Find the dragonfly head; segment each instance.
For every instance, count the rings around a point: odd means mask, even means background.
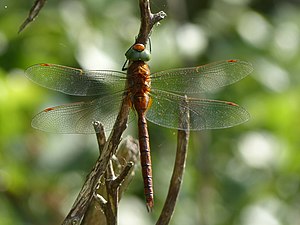
[[[126,58],[131,61],[149,61],[151,57],[150,51],[146,49],[144,45],[142,44],[134,44],[133,46],[129,48],[127,52],[125,54]]]

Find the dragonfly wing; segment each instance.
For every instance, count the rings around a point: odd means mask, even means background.
[[[180,124],[180,111],[184,110],[184,111],[188,110],[190,117],[190,125],[189,129],[192,130],[217,129],[231,127],[246,122],[250,116],[248,112],[243,108],[234,103],[223,101],[212,100],[191,98],[187,98],[187,102],[185,102],[185,97],[167,92],[154,90],[156,91],[151,92],[151,96],[153,101],[151,106],[147,112],[146,117],[149,121],[164,127],[182,130],[186,129]]]
[[[58,133],[67,133],[71,134],[78,133],[95,133],[92,123],[94,121],[98,121],[103,124],[105,131],[111,130],[118,114],[120,106],[122,95],[113,95],[100,98],[98,98],[88,102],[81,102],[69,104],[53,107],[48,108],[44,110],[35,116],[32,121],[32,125],[34,128],[49,132]]]
[[[84,70],[53,64],[38,64],[30,67],[26,70],[26,75],[29,79],[38,84],[44,87],[67,94],[81,96],[86,96],[105,95],[122,91],[124,89],[125,85],[126,74],[121,72],[105,70],[84,71]]]
[[[249,62],[238,60],[227,60],[196,67],[176,69],[168,70],[160,72],[154,73],[152,76],[152,89],[158,89],[175,93],[184,94],[201,93],[214,90],[219,88],[236,82],[248,75],[253,70],[252,66]]]

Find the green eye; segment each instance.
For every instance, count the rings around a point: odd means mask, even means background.
[[[141,60],[142,61],[149,61],[151,57],[151,55],[149,51],[147,50],[143,44],[134,44],[125,54],[125,55],[128,60],[135,61]]]

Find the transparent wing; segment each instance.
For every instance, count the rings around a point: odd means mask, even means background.
[[[181,126],[179,115],[180,115],[180,110],[185,109],[189,111],[190,115],[190,130],[217,129],[231,127],[246,122],[250,116],[248,112],[243,108],[234,103],[222,101],[190,98],[187,98],[187,105],[185,102],[185,97],[162,91],[154,90],[151,95],[153,101],[151,106],[147,112],[146,117],[149,121],[164,127],[183,130],[186,129]]]
[[[154,73],[152,76],[152,89],[157,89],[182,94],[201,93],[213,90],[236,82],[248,75],[253,70],[252,66],[249,62],[238,60],[227,60],[196,67],[175,69]]]
[[[32,121],[32,126],[37,129],[49,132],[58,133],[95,133],[92,123],[94,121],[98,121],[103,124],[105,131],[111,130],[118,114],[122,98],[122,95],[113,95],[100,98],[87,102],[82,102],[70,104],[47,108],[35,116]]]
[[[94,96],[98,95],[101,96],[122,91],[124,89],[125,85],[126,74],[121,72],[104,70],[86,71],[79,69],[58,65],[52,64],[38,64],[28,68],[26,71],[26,75],[29,79],[38,84],[44,87],[54,90],[59,91],[66,94],[80,96]]]

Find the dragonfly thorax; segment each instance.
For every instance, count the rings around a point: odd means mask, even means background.
[[[141,61],[133,61],[129,66],[127,70],[127,78],[129,94],[131,100],[136,110],[141,109],[139,110],[145,111],[147,108],[149,104],[149,95],[151,83],[150,75],[150,71],[149,67],[145,62]]]
[[[144,45],[142,44],[134,44],[133,46],[129,48],[127,52],[125,54],[126,58],[130,61],[149,61],[151,57],[150,51],[146,49]]]

